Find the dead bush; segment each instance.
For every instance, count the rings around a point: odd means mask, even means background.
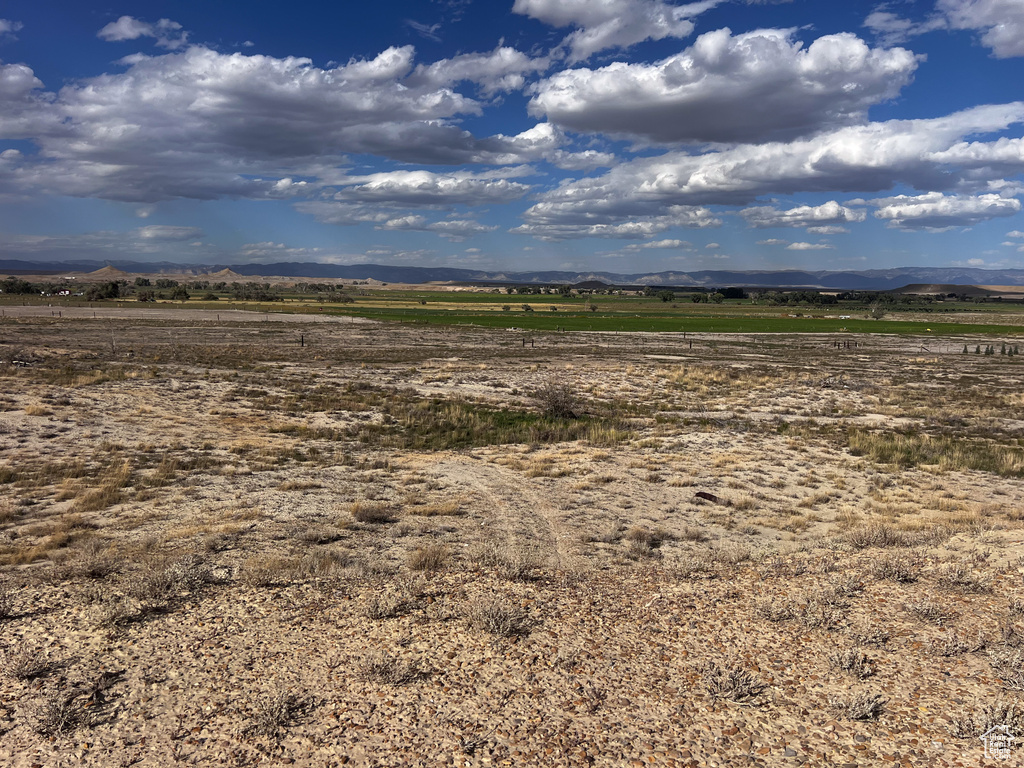
[[[852,548],[860,550],[872,547],[880,548],[909,547],[915,543],[909,534],[885,523],[877,523],[871,525],[851,530],[845,536],[846,541]]]
[[[42,677],[50,672],[53,666],[40,652],[23,648],[17,651],[10,652],[3,657],[3,671],[6,676],[16,680],[27,681]]]
[[[963,710],[951,720],[951,735],[959,739],[974,740],[996,726],[1008,726],[1011,732],[1018,733],[1024,731],[1024,707],[1017,700],[1007,700],[1000,697],[969,710]]]
[[[829,654],[828,658],[830,667],[835,670],[846,673],[858,679],[864,679],[873,675],[875,671],[875,667],[860,647],[850,647],[845,649],[838,649]]]
[[[868,692],[860,692],[843,696],[833,696],[829,698],[829,706],[840,715],[852,720],[862,721],[878,719],[885,710],[886,699],[879,694],[875,694]]]
[[[505,638],[529,634],[534,625],[527,611],[519,607],[506,604],[498,600],[476,602],[467,609],[466,617],[471,627]]]
[[[966,562],[949,563],[941,569],[938,575],[938,583],[945,588],[966,593],[983,593],[991,590],[991,577],[977,572]]]
[[[876,579],[903,583],[912,583],[918,580],[921,568],[920,558],[896,554],[890,554],[875,561],[871,567],[871,573]]]
[[[411,611],[415,604],[403,596],[392,594],[376,595],[368,602],[364,611],[365,617],[375,620],[381,620],[398,617]]]
[[[552,378],[543,386],[534,392],[534,396],[545,415],[556,418],[569,419],[579,418],[583,412],[578,396],[569,384]]]
[[[52,690],[43,699],[32,706],[32,713],[35,719],[34,728],[37,733],[43,736],[56,738],[68,735],[82,727],[89,724],[89,717],[87,711],[76,699],[76,693],[65,693],[58,690]]]
[[[751,704],[759,702],[767,687],[754,673],[749,670],[733,666],[723,668],[713,662],[709,662],[702,670],[702,681],[707,692],[713,699],[722,699],[742,704]]]
[[[260,697],[256,702],[246,731],[255,735],[273,739],[278,738],[283,730],[293,723],[298,715],[304,708],[304,703],[302,699],[286,691],[279,691]]]
[[[412,682],[423,677],[424,673],[415,662],[408,662],[378,651],[370,654],[363,658],[357,667],[357,672],[363,680],[391,685],[400,685]]]

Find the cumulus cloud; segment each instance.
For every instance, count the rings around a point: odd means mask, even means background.
[[[898,120],[843,128],[792,142],[737,146],[699,155],[675,151],[622,163],[603,175],[567,182],[541,195],[537,203],[524,213],[525,231],[538,234],[550,231],[567,238],[576,226],[583,237],[596,225],[616,225],[626,222],[658,220],[676,206],[747,205],[763,195],[793,194],[803,192],[881,192],[902,184],[918,189],[943,189],[969,193],[1010,171],[1024,171],[1024,155],[1014,155],[1003,140],[964,144],[965,138],[1005,131],[1009,126],[1024,122],[1024,102],[973,108],[940,119]]]
[[[486,173],[478,174],[463,172],[443,174],[421,170],[387,172],[345,179],[346,186],[334,193],[332,200],[300,201],[295,206],[298,211],[314,216],[320,222],[344,226],[368,223],[379,229],[431,232],[455,241],[461,241],[478,234],[494,231],[496,227],[482,224],[472,219],[452,217],[438,221],[431,221],[421,213],[409,211],[452,209],[457,207],[504,203],[520,198],[529,191],[530,186]]]
[[[992,50],[994,57],[1005,58],[1024,56],[1024,5],[1018,0],[937,0],[936,12],[922,21],[914,21],[899,16],[882,7],[870,14],[864,24],[884,41],[892,43],[906,40],[914,36],[938,30],[967,30],[980,32],[981,43]]]
[[[476,205],[508,202],[520,198],[530,190],[528,185],[502,178],[489,178],[466,172],[443,174],[422,170],[412,171],[396,171],[373,174],[359,178],[359,182],[336,193],[335,199],[365,202],[385,203],[403,206],[425,206]]]
[[[820,37],[805,49],[792,30],[760,30],[735,36],[726,28],[699,36],[691,48],[654,64],[617,62],[599,69],[580,68],[562,71],[536,84],[529,106],[530,113],[576,131],[636,136],[659,142],[755,142],[792,138],[833,127],[864,122],[868,107],[894,97],[910,81],[919,60],[906,49],[873,49],[853,34],[845,33]]]
[[[1006,236],[1009,238],[1024,238],[1024,232],[1018,230],[1009,231]]]
[[[835,229],[834,225],[851,222],[863,222],[866,217],[865,211],[848,208],[835,201],[830,201],[818,206],[799,206],[788,210],[782,211],[770,206],[751,207],[740,211],[740,215],[745,219],[749,226],[756,228],[803,227],[814,229],[818,234],[825,234],[820,230]],[[840,226],[838,230],[847,231]]]
[[[194,45],[179,53],[129,58],[126,71],[74,83],[48,93],[30,68],[22,64],[0,65],[0,139],[29,139],[39,145],[39,155],[22,161],[3,181],[8,185],[35,192],[97,197],[144,203],[180,197],[208,199],[224,196],[278,198],[311,193],[303,185],[326,184],[348,153],[368,153],[404,162],[458,165],[468,163],[510,164],[540,160],[561,150],[567,139],[556,127],[544,122],[517,135],[477,138],[454,123],[459,116],[481,114],[481,103],[456,91],[448,82],[456,74],[415,75],[412,47],[390,48],[371,59],[357,60],[329,69],[314,67],[308,59],[222,53]],[[478,80],[495,84],[521,61],[501,50],[489,58],[500,62]]]
[[[599,51],[609,48],[625,48],[646,40],[661,40],[667,38],[682,38],[690,35],[694,28],[692,18],[719,4],[722,0],[708,0],[675,7],[659,0],[515,0],[513,12],[531,17],[555,27],[571,26],[577,28],[561,42],[570,62],[584,60]]]
[[[170,50],[180,49],[186,45],[189,33],[183,30],[182,25],[169,19],[161,19],[155,23],[144,22],[131,16],[125,15],[103,27],[96,35],[105,41],[116,42],[135,40],[141,37],[148,37],[155,38],[157,46]]]
[[[521,90],[526,83],[526,75],[546,69],[548,65],[547,59],[534,59],[513,48],[501,46],[488,53],[474,53],[464,54],[427,65],[419,65],[406,80],[406,85],[439,88],[463,81],[468,81],[478,84],[483,95],[490,96],[496,93]]]
[[[995,218],[1011,216],[1021,211],[1022,206],[1019,200],[992,194],[974,196],[944,195],[938,191],[917,196],[902,195],[869,201],[879,207],[874,216],[889,222],[889,226],[897,229],[944,231],[952,228],[970,226]]]

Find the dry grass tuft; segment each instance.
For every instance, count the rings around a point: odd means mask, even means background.
[[[389,523],[394,521],[394,517],[389,506],[383,503],[377,502],[358,501],[351,504],[350,511],[353,519],[357,522],[367,524],[380,524]]]
[[[407,563],[410,569],[416,571],[437,571],[445,569],[452,558],[448,547],[442,544],[432,543],[418,547],[409,553]]]

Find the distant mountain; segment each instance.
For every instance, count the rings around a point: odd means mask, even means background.
[[[893,290],[911,284],[1024,286],[1024,269],[992,270],[969,268],[908,267],[855,271],[752,270],[748,271],[702,270],[690,272],[673,271],[633,273],[554,271],[519,272],[433,267],[394,266],[374,264],[343,265],[303,262],[285,262],[265,264],[206,265],[120,261],[76,261],[41,263],[13,260],[0,260],[0,274],[33,274],[88,273],[107,268],[127,273],[193,275],[209,279],[230,281],[232,275],[317,279],[336,278],[417,284],[436,282],[463,283],[573,284],[597,282],[613,285],[641,285],[687,287],[795,288],[829,290]]]

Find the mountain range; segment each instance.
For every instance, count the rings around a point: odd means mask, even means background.
[[[127,273],[181,275],[218,279],[213,274],[223,271],[249,277],[322,279],[337,278],[416,284],[445,282],[452,283],[573,284],[595,281],[613,285],[642,285],[684,287],[707,287],[796,288],[834,290],[893,290],[912,283],[923,284],[1024,286],[1024,269],[985,269],[965,267],[906,267],[857,271],[741,270],[714,270],[619,273],[599,271],[536,271],[524,272],[436,267],[396,266],[373,264],[342,265],[310,262],[284,262],[265,264],[206,265],[121,261],[99,262],[95,261],[35,262],[0,259],[0,274],[42,275],[81,274],[112,266]]]

